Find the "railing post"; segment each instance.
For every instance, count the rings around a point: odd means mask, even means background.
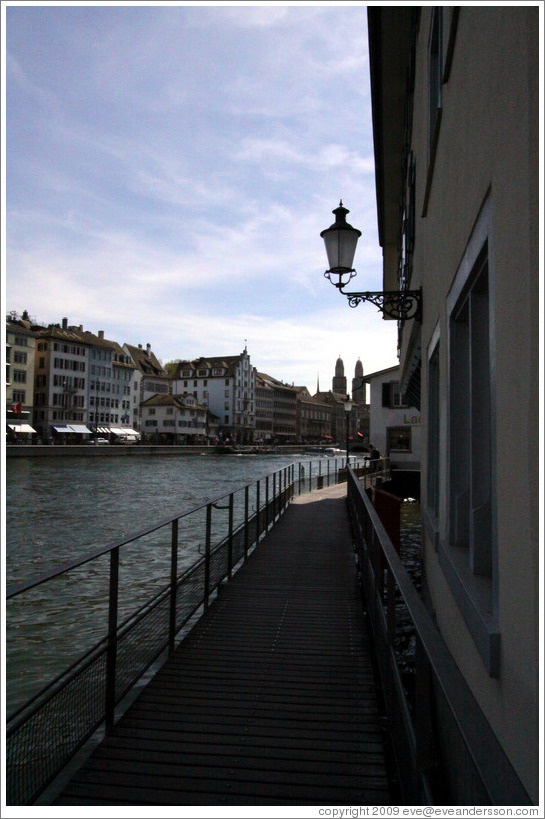
[[[256,487],[256,547],[259,543],[260,533],[260,480],[258,480]]]
[[[206,531],[205,554],[205,566],[204,589],[203,601],[205,611],[208,607],[210,590],[210,562],[211,540],[211,527],[212,505],[208,503],[207,507],[206,518]]]
[[[248,529],[249,513],[249,487],[247,484],[245,488],[244,513],[244,561],[247,560],[249,544],[249,533]]]
[[[177,575],[178,541],[178,519],[172,520],[171,543],[171,566],[170,589],[170,606],[169,629],[169,653],[174,652],[174,645],[176,629],[176,611],[177,589]]]
[[[232,576],[233,560],[233,493],[231,493],[229,497],[229,517],[228,544],[228,578],[230,581]]]
[[[389,645],[393,650],[396,633],[396,616],[395,593],[395,582],[392,571],[388,567],[387,572],[387,618],[388,640]],[[382,585],[384,571],[383,560],[379,561],[381,576],[381,583]]]
[[[268,531],[269,523],[269,477],[267,474],[265,481],[265,530]]]
[[[278,473],[274,472],[272,478],[273,476],[273,483],[272,506],[272,510],[273,514],[272,519],[274,523],[274,521],[276,517],[276,478],[277,474]]]
[[[431,715],[431,704],[432,700],[430,663],[418,635],[416,635],[415,693],[414,712],[414,720],[416,740],[416,752],[417,766],[420,771],[429,772],[434,762],[432,739],[433,729]]]
[[[327,465],[327,485],[329,488],[330,484],[330,463],[328,458]]]
[[[106,662],[105,701],[105,715],[106,733],[110,732],[114,725],[114,720],[116,700],[116,670],[117,648],[117,625],[119,582],[119,546],[110,551],[109,601],[108,628],[108,638]]]

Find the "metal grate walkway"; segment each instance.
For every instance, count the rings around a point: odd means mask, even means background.
[[[343,485],[297,498],[252,556],[116,726],[56,799],[55,805],[382,805],[391,804],[370,654],[358,587]]]

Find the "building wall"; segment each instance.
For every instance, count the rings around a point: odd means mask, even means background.
[[[401,407],[383,406],[383,385],[391,386],[398,383],[399,373],[399,367],[386,373],[370,378],[371,407],[370,412],[370,441],[380,452],[382,456],[390,456],[392,468],[414,469],[419,470],[421,465],[421,412],[413,407],[405,406]],[[388,430],[400,430],[410,436],[411,444],[409,450],[403,451],[390,448],[390,438]]]
[[[23,412],[28,413],[23,416],[25,423],[33,424],[34,369],[35,345],[35,334],[27,331],[24,327],[17,323],[8,321],[6,328],[6,342],[7,346],[6,361],[7,366],[6,375],[6,407],[8,411],[14,403],[21,403]]]
[[[428,423],[428,360],[439,341],[439,490],[437,523],[429,512],[426,518],[425,563],[431,602],[440,628],[458,664],[530,795],[537,799],[538,653],[538,456],[538,373],[537,180],[538,9],[518,7],[461,7],[448,82],[443,84],[442,116],[432,177],[428,177],[428,52],[432,7],[422,7],[417,46],[413,147],[416,160],[416,233],[413,286],[424,285],[424,316],[422,326],[422,413],[424,425]],[[479,577],[461,564],[453,569],[451,562],[461,556],[449,547],[452,465],[458,454],[452,450],[448,419],[456,400],[450,380],[452,336],[450,316],[456,290],[462,291],[475,252],[488,240],[490,303],[491,454],[494,557],[491,623],[499,633],[497,669],[490,668],[469,621],[468,602]],[[424,443],[423,492],[426,507],[428,444]],[[411,327],[403,334],[402,363],[407,357]]]

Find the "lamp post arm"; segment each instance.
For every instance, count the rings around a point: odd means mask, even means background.
[[[344,285],[338,288],[347,298],[350,307],[356,307],[365,300],[371,302],[385,315],[390,318],[399,320],[414,319],[422,322],[422,290],[402,290],[375,292],[370,291],[362,292],[344,292]]]

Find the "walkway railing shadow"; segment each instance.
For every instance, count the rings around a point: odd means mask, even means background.
[[[400,786],[405,805],[454,804],[485,805],[528,805],[532,803],[448,649],[388,536],[367,494],[364,484],[350,468],[347,495],[365,604],[370,625]],[[404,687],[395,650],[398,614],[400,600],[413,625],[416,641],[416,665],[414,677],[414,691],[410,692]],[[441,758],[446,742],[448,746],[448,764]],[[459,802],[460,794],[465,794],[467,799]]]
[[[347,464],[330,459],[306,463],[293,463],[249,485],[235,489],[182,512],[35,579],[7,591],[7,618],[15,605],[27,610],[28,616],[40,617],[40,602],[32,594],[38,588],[42,599],[74,599],[74,620],[85,618],[85,606],[77,589],[85,584],[86,593],[104,597],[103,610],[105,626],[103,636],[66,669],[8,717],[6,729],[6,781],[8,805],[32,804],[102,724],[108,732],[113,726],[122,701],[160,657],[172,652],[191,624],[207,609],[221,587],[246,560],[272,525],[280,518],[295,495],[339,482]],[[144,603],[134,588],[134,563],[126,564],[125,555],[131,546],[137,548],[138,569],[144,590]],[[188,539],[200,542],[200,557],[189,567],[183,549]],[[143,583],[156,564],[161,562],[161,577],[170,578],[168,582]],[[127,576],[126,585],[120,581],[120,573]],[[98,621],[98,603],[93,610]]]

